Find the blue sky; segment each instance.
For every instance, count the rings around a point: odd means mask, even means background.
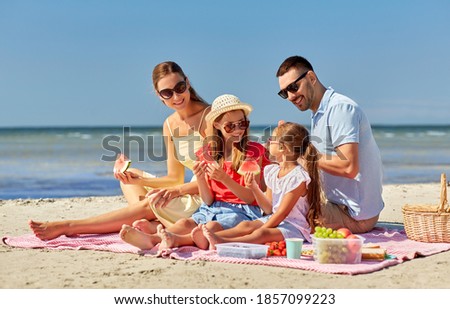
[[[182,1],[12,1],[0,0],[0,127],[51,126],[159,125],[171,111],[162,104],[153,93],[151,79],[152,68],[161,61],[172,60],[180,64],[198,92],[210,103],[221,94],[230,93],[255,106],[251,119],[253,124],[273,124],[280,118],[309,125],[310,112],[302,113],[276,95],[279,89],[275,73],[281,61],[292,55],[303,55],[311,61],[322,83],[352,98],[362,106],[373,124],[450,124],[450,1],[289,1],[285,0],[271,1]]]

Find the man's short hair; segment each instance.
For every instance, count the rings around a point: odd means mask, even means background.
[[[294,67],[299,70],[304,69],[314,71],[314,70],[311,64],[306,58],[299,56],[291,56],[283,61],[283,62],[280,66],[276,74],[276,77],[279,77],[283,75],[287,72],[292,68]]]

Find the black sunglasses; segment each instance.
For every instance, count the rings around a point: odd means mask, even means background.
[[[226,133],[231,133],[237,129],[238,128],[241,130],[245,130],[249,127],[250,121],[246,120],[242,120],[235,123],[226,123],[223,127]]]
[[[297,84],[298,80],[299,81],[306,76],[309,71],[307,71],[301,75],[293,82],[289,84],[286,88],[279,91],[278,94],[281,98],[286,99],[288,98],[288,92],[294,93],[298,91],[299,87]]]
[[[177,94],[181,94],[185,92],[187,88],[187,85],[185,80],[183,81],[181,81],[176,84],[173,89],[166,88],[158,92],[161,97],[165,99],[170,99],[173,95],[175,91]]]

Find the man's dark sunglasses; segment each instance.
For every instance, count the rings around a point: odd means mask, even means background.
[[[180,81],[175,85],[173,89],[171,89],[167,88],[160,91],[159,90],[159,94],[162,98],[166,99],[170,99],[173,95],[175,91],[177,94],[181,94],[185,92],[187,88],[187,86],[186,81]]]
[[[293,82],[286,87],[286,88],[279,91],[278,94],[281,98],[286,99],[288,98],[288,92],[294,93],[298,91],[299,87],[297,84],[298,80],[299,81],[306,76],[309,71],[307,71],[301,75]]]

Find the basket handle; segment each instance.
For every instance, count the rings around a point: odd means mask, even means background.
[[[445,212],[450,212],[450,207],[447,200],[447,184],[446,175],[447,174],[443,173],[441,175],[441,187],[440,204],[438,208],[438,213]]]

